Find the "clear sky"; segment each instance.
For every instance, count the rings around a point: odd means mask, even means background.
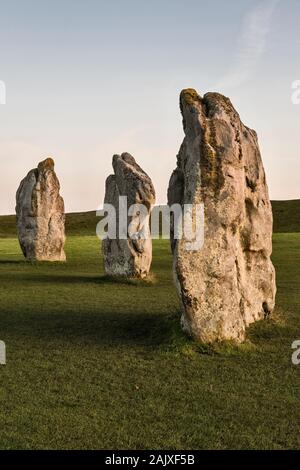
[[[111,172],[111,158],[114,153],[130,152],[151,177],[156,187],[158,203],[165,203],[169,177],[175,166],[177,153],[183,136],[178,100],[180,89],[188,87],[196,88],[200,94],[210,91],[219,91],[230,97],[246,125],[255,128],[258,134],[272,200],[300,198],[299,182],[300,160],[300,105],[291,104],[292,82],[300,79],[300,0],[294,0],[104,0],[0,0],[0,79],[6,84],[6,105],[0,104],[0,214],[14,213],[15,193],[21,179],[41,160],[51,155],[54,159],[67,211],[93,210],[102,205],[105,179]]]

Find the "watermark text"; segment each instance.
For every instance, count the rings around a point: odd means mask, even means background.
[[[293,365],[299,365],[300,363],[300,340],[295,340],[292,344],[292,349],[295,350],[292,355],[292,361]]]
[[[103,217],[97,225],[96,231],[98,238],[102,240],[108,238],[112,240],[119,239],[143,240],[164,238],[164,239],[183,240],[186,251],[198,251],[204,246],[204,206],[202,203],[196,204],[174,204],[170,206],[156,206],[152,209],[142,204],[135,204],[128,206],[127,196],[119,196],[118,207],[112,204],[105,203],[102,209],[97,211],[97,216]]]
[[[4,341],[0,341],[0,365],[5,365],[6,363],[6,347]]]
[[[294,90],[291,96],[291,100],[294,105],[299,105],[300,103],[300,80],[295,80],[292,84],[292,90]]]
[[[6,85],[4,81],[0,80],[0,105],[5,105],[6,103]]]

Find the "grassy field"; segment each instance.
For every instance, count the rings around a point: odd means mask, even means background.
[[[272,205],[274,221],[274,233],[289,233],[300,232],[300,200],[289,200],[287,201],[272,201]],[[88,235],[93,236],[95,232],[95,227],[100,218],[96,216],[96,211],[89,211],[91,212],[70,213],[66,215],[66,230],[68,235],[73,236],[84,236]],[[16,218],[12,214],[7,216],[0,216],[0,238],[5,238],[16,237]]]
[[[24,263],[16,238],[0,238],[0,339],[7,343],[7,366],[0,366],[0,449],[7,449],[95,449],[99,448],[136,449],[283,449],[300,447],[300,367],[291,364],[291,342],[300,338],[300,233],[275,233],[273,262],[277,269],[277,307],[273,319],[258,323],[249,329],[247,342],[238,348],[229,344],[207,347],[193,343],[182,334],[179,327],[179,306],[172,280],[170,251],[168,241],[154,241],[153,281],[113,281],[104,276],[98,240],[95,236],[76,236],[75,217],[73,235],[68,237],[66,249],[68,258],[67,264]],[[5,220],[1,219],[3,232],[7,227]],[[81,226],[82,234],[89,230]]]

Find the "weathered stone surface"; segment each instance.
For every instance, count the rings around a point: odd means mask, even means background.
[[[60,185],[54,170],[54,161],[50,158],[39,163],[38,168],[31,170],[28,174],[21,182],[16,195],[16,204],[17,228],[20,245],[25,258],[29,260],[48,261],[65,261],[66,257],[64,252],[65,234],[64,223],[65,225],[64,202],[59,193]]]
[[[103,240],[102,245],[105,269],[106,273],[110,275],[144,278],[148,275],[150,269],[152,258],[152,243],[149,233],[149,219],[152,205],[155,203],[155,191],[151,180],[148,176],[135,161],[135,160],[128,152],[121,155],[113,155],[113,163],[114,175],[109,176],[106,181],[105,203],[113,205],[116,209],[117,221],[117,238],[113,239],[107,238]],[[120,213],[119,208],[119,196],[127,196],[127,202],[126,211],[131,206],[135,204],[141,204],[145,206],[146,211],[146,215],[143,226],[141,226],[139,217],[131,216],[128,217],[128,226],[134,227],[135,238],[128,237],[122,240],[119,236]],[[148,234],[147,239],[143,238],[144,234]]]
[[[275,294],[275,273],[270,257],[272,249],[272,212],[265,175],[255,131],[244,126],[229,99],[217,93],[207,93],[202,99],[193,88],[181,91],[180,102],[185,136],[177,158],[177,167],[170,179],[168,194],[168,203],[192,204],[203,203],[205,214],[205,240],[203,248],[198,251],[186,251],[185,240],[172,241],[175,281],[182,305],[182,324],[184,329],[195,338],[205,342],[231,339],[239,342],[245,338],[245,329],[249,324],[270,314],[274,308]]]

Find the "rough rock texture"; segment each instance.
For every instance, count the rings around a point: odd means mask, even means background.
[[[26,259],[30,260],[47,261],[65,261],[66,257],[64,252],[65,234],[64,223],[65,225],[64,202],[59,193],[60,187],[59,182],[54,170],[54,161],[50,158],[39,163],[38,168],[31,170],[26,177],[22,180],[17,192],[16,197],[17,231],[21,248]]]
[[[184,239],[172,241],[175,281],[182,304],[182,324],[184,329],[195,338],[205,342],[231,339],[239,342],[245,338],[245,328],[254,321],[264,318],[273,311],[276,290],[274,268],[270,259],[272,248],[272,211],[256,133],[244,125],[229,99],[217,93],[207,93],[202,99],[193,88],[181,91],[180,102],[185,136],[177,158],[177,166],[170,179],[168,194],[168,203],[193,204],[204,203],[205,222],[204,227],[205,239],[203,249],[196,251],[187,251]]]
[[[115,207],[117,216],[117,239],[105,238],[102,243],[105,269],[107,274],[111,275],[143,278],[147,276],[149,272],[152,259],[152,243],[149,232],[149,220],[151,211],[151,207],[155,202],[155,191],[151,180],[147,174],[143,171],[132,156],[126,152],[121,155],[113,155],[113,163],[114,175],[109,176],[106,181],[105,204],[111,204]],[[135,238],[129,237],[125,239],[120,239],[118,235],[119,231],[120,212],[119,211],[119,196],[127,196],[127,209],[134,204],[144,204],[146,211],[146,217],[144,221],[143,227],[139,225],[139,218],[133,216],[128,218],[128,223],[135,227]],[[144,233],[148,233],[148,237],[143,239]]]

